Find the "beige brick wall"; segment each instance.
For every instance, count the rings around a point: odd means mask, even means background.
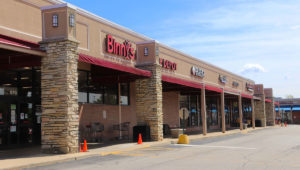
[[[164,92],[163,95],[163,122],[164,124],[168,124],[171,128],[180,127],[179,120],[179,92]]]

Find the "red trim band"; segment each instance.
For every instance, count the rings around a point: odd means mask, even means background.
[[[242,92],[241,96],[244,98],[252,99],[254,97],[252,95],[244,94]]]
[[[115,63],[114,63],[100,59],[83,54],[79,54],[79,61],[96,65],[112,69],[121,71],[130,73],[141,76],[147,77],[151,77],[151,75],[152,75],[150,71],[140,69],[127,66],[122,65]]]
[[[272,100],[268,99],[265,99],[265,102],[268,102],[272,103]]]
[[[40,45],[38,43],[32,42],[26,40],[20,39],[13,37],[8,36],[1,34],[0,35],[0,43],[3,44],[9,45],[13,46],[18,47],[29,49],[40,51],[41,51],[40,49]]]
[[[203,85],[195,82],[193,82],[186,80],[181,79],[172,77],[170,76],[162,75],[162,81],[163,81],[167,82],[181,85],[195,88],[200,89],[202,89]]]
[[[222,93],[223,90],[220,88],[208,85],[205,85],[205,89],[208,90],[217,92]]]

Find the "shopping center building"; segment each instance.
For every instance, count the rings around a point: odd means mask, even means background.
[[[227,130],[238,128],[242,130],[245,125],[249,127],[275,125],[274,103],[272,89],[266,88],[261,84],[257,84],[252,80],[245,78],[203,61],[160,43],[152,39],[104,19],[82,9],[59,0],[11,0],[2,2],[0,8],[0,117],[0,147],[13,147],[40,144],[43,152],[58,153],[69,153],[78,152],[79,143],[84,139],[93,142],[109,142],[117,140],[133,141],[138,131],[142,131],[143,138],[147,140],[159,141],[173,133],[179,133],[183,126],[188,134],[206,134],[212,131],[221,131],[225,134]]]

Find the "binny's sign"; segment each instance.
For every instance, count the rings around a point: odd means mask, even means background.
[[[129,41],[125,40],[122,44],[117,42],[116,41],[110,34],[107,34],[106,41],[106,51],[109,53],[125,57],[125,59],[130,60],[135,60],[135,51],[132,45]]]
[[[197,67],[193,66],[191,68],[191,74],[195,76],[203,78],[205,75],[205,74],[204,70],[201,69]]]

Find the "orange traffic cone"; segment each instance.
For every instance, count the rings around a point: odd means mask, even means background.
[[[138,144],[142,144],[142,140],[141,133],[139,133],[139,135]]]
[[[88,151],[86,140],[84,140],[83,151],[84,152]]]
[[[287,127],[287,122],[285,120],[285,127]]]
[[[83,152],[81,145],[81,142],[80,145],[80,152]]]

